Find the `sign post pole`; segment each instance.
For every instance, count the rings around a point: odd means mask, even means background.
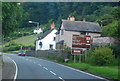
[[[90,43],[91,39],[91,38],[92,37],[87,35],[83,37],[78,35],[73,35],[72,40],[72,47],[71,54],[73,54],[74,56],[74,64],[76,61],[76,56],[75,55],[79,55],[79,62],[83,61],[82,60],[82,58],[81,54],[83,54],[84,49],[89,49],[91,44],[90,45],[91,41]],[[84,60],[86,61],[87,57],[87,51],[85,51],[85,56]]]
[[[75,55],[74,54],[74,64],[76,61]]]
[[[86,57],[87,49],[85,52],[85,60],[86,62]]]
[[[81,55],[79,55],[79,64],[81,61]]]

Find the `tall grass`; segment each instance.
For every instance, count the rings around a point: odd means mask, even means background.
[[[108,77],[114,79],[118,79],[118,67],[116,66],[93,66],[89,64],[83,63],[65,63],[65,64],[79,69],[82,70],[86,71],[97,74]]]

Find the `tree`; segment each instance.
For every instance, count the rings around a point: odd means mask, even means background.
[[[98,47],[100,48],[95,49],[92,55],[91,59],[91,63],[93,63],[93,64],[102,66],[112,64],[114,59],[115,59],[115,58],[113,54],[113,50],[108,47]]]
[[[118,39],[120,39],[120,35],[119,32],[120,26],[119,28],[118,24],[120,21],[113,21],[112,23],[106,26],[102,27],[102,31],[103,31],[102,35],[105,36],[110,36],[114,37]]]
[[[11,2],[3,2],[2,5],[2,32],[5,38],[12,35],[14,31],[18,29],[25,18],[26,14],[21,6],[22,5],[17,4],[19,3]]]

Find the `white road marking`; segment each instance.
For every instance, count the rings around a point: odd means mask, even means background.
[[[16,80],[18,73],[18,67],[15,61],[14,60],[7,56],[10,60],[12,60],[12,61],[15,65],[16,70],[15,73],[14,80],[12,81],[16,81]]]
[[[42,67],[46,70],[49,70],[45,67]]]
[[[41,66],[41,64],[37,64],[40,66]]]
[[[57,77],[63,81],[66,81],[61,77]]]
[[[86,74],[100,79],[105,79],[103,80],[110,81],[106,79],[92,74],[86,72],[76,69],[69,67],[61,64],[55,63],[61,66],[66,67],[73,70]]]
[[[56,75],[54,72],[50,71],[53,75]]]

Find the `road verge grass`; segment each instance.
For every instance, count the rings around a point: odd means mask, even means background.
[[[118,67],[116,66],[93,66],[89,64],[83,63],[64,63],[64,64],[72,67],[77,68],[81,70],[86,71],[92,73],[101,75],[107,77],[114,79],[118,79]]]

